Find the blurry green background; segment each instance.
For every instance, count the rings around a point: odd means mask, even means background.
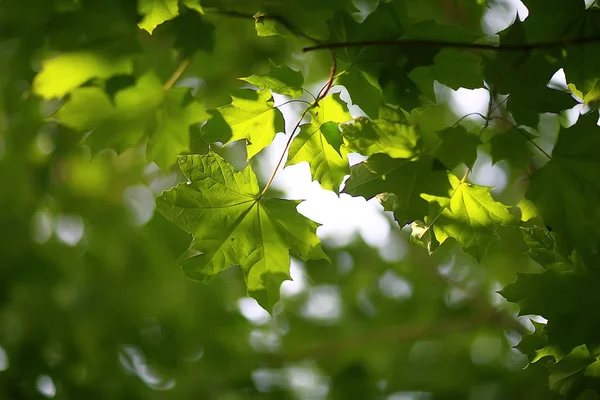
[[[384,260],[380,248],[368,246],[359,235],[341,247],[326,241],[325,247],[333,263],[293,261],[292,274],[296,283],[284,283],[282,299],[270,316],[246,295],[242,275],[234,268],[205,286],[187,279],[176,264],[191,239],[153,210],[153,197],[180,180],[179,173],[147,165],[143,145],[118,154],[108,149],[93,157],[78,135],[55,123],[51,117],[61,101],[45,101],[33,95],[30,87],[42,59],[53,53],[112,40],[134,52],[136,75],[153,68],[164,82],[179,63],[174,47],[197,52],[182,80],[208,108],[226,104],[231,90],[241,85],[235,78],[268,71],[269,61],[284,62],[296,44],[293,38],[257,38],[252,20],[212,15],[206,27],[196,21],[160,25],[152,36],[138,29],[135,3],[31,0],[3,0],[0,9],[0,399],[313,399],[552,399],[543,370],[526,366],[526,357],[511,347],[520,342],[519,327],[506,331],[506,320],[517,311],[494,292],[516,279],[516,273],[536,269],[524,255],[522,237],[508,228],[500,233],[508,247],[494,247],[480,266],[448,242],[431,259],[422,248],[408,246],[407,235],[388,219],[394,233],[387,245],[398,247]],[[296,63],[306,66],[305,77],[317,86],[329,74],[329,54],[297,55]],[[244,157],[235,146],[223,152],[233,164]],[[443,100],[444,109],[435,118],[459,119]],[[106,91],[121,89],[128,82],[104,82]],[[192,144],[204,152],[203,141],[192,133]],[[186,27],[183,33],[176,32],[177,25]]]

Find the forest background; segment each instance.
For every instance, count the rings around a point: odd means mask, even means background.
[[[2,0],[0,6],[0,397],[4,399],[420,399],[600,399],[600,128],[597,123],[600,94],[600,9],[594,0],[239,0]]]

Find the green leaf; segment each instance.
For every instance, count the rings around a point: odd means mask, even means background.
[[[270,72],[264,75],[254,75],[239,79],[247,82],[255,86],[260,89],[269,89],[276,93],[290,96],[294,98],[300,97],[303,93],[302,87],[304,83],[304,79],[301,72],[292,70],[289,66],[277,66],[271,60],[271,68]]]
[[[597,125],[597,113],[592,113],[581,117],[575,125],[567,129],[560,129],[558,141],[552,153],[552,160],[533,174],[527,196],[537,205],[546,224],[562,236],[571,248],[590,249],[598,249],[600,234],[600,180],[600,129]]]
[[[154,73],[148,73],[137,80],[136,84],[119,91],[114,95],[114,105],[112,105],[109,98],[99,87],[83,87],[73,92],[69,99],[57,112],[56,117],[64,125],[82,132],[91,131],[85,142],[89,145],[94,153],[106,148],[112,148],[120,152],[136,143],[154,127],[156,108],[163,102],[164,94],[161,82]]]
[[[580,345],[572,350],[568,355],[563,358],[558,362],[550,367],[549,387],[567,396],[574,386],[579,385],[583,374],[585,369],[596,361],[596,358],[590,355],[586,345]]]
[[[202,104],[194,101],[186,105],[184,103],[185,97],[188,93],[188,89],[184,88],[172,88],[166,94],[157,116],[158,124],[156,129],[150,137],[147,150],[148,160],[156,162],[161,168],[166,169],[174,163],[177,155],[190,150],[190,125],[210,119],[210,115],[206,113]]]
[[[345,149],[342,147],[336,150],[337,144],[333,130],[334,126],[330,123],[338,124],[349,121],[351,117],[344,102],[340,101],[339,94],[333,94],[320,101],[317,107],[311,110],[312,119],[310,123],[301,125],[299,134],[292,142],[289,151],[286,165],[293,165],[305,161],[309,163],[313,179],[319,181],[323,188],[337,193],[344,176],[349,173],[349,167]],[[333,141],[334,146],[328,141],[327,136]]]
[[[374,75],[353,66],[347,69],[335,79],[334,84],[339,85],[343,85],[348,91],[353,103],[359,106],[369,116],[373,118],[378,115],[379,107],[383,99],[383,93],[378,81]]]
[[[337,149],[328,142],[323,131],[324,126],[328,130],[332,130],[332,122],[320,125],[313,122],[308,124],[304,124],[300,126],[300,132],[294,139],[290,147],[287,160],[286,165],[293,165],[305,161],[309,163],[311,172],[313,179],[319,182],[324,190],[331,190],[337,193],[344,176],[348,174],[349,170],[348,160],[345,156],[345,152],[340,154]]]
[[[178,0],[138,0],[138,10],[144,17],[138,26],[151,34],[156,27],[168,20],[175,18],[179,13],[179,9]]]
[[[232,96],[232,102],[228,105],[218,108],[217,112],[223,118],[209,121],[203,129],[206,139],[211,142],[221,141],[225,144],[240,140],[245,140],[247,144],[247,159],[249,160],[271,143],[276,133],[284,131],[284,121],[281,112],[276,108],[271,94],[267,89],[258,91],[248,90],[241,90]],[[226,123],[218,123],[219,120]]]
[[[176,38],[172,46],[181,51],[180,56],[183,59],[190,58],[199,50],[209,53],[213,53],[215,40],[215,26],[211,23],[195,8],[188,10],[184,9],[173,19],[168,21],[157,28],[154,34],[159,35],[165,33],[173,35]]]
[[[328,143],[332,146],[341,157],[343,157],[341,151],[341,147],[343,144],[343,139],[340,130],[340,125],[335,122],[326,122],[320,126],[320,131],[323,135]]]
[[[480,57],[464,50],[450,49],[442,49],[434,58],[434,65],[428,66],[418,67],[411,71],[409,75],[410,77],[426,96],[433,99],[433,82],[435,80],[455,90],[461,88],[474,89],[483,87],[483,74],[482,61]]]
[[[510,95],[507,101],[507,108],[512,114],[518,125],[537,127],[539,120],[539,114],[547,112],[558,113],[577,104],[570,93],[552,89],[547,86],[554,73],[562,66],[555,54],[546,54],[542,50],[525,54],[506,52],[500,52],[484,61],[485,80],[495,84],[496,92]],[[526,43],[530,40],[523,25],[531,26],[530,18],[527,18],[526,24],[516,23],[500,33],[500,44],[511,44]],[[536,40],[548,40],[549,32],[544,37]],[[546,26],[544,29],[554,32],[554,28]],[[541,14],[548,14],[542,11]],[[569,2],[574,4],[579,2]],[[506,78],[510,75],[510,80]]]
[[[437,158],[450,170],[454,168],[463,162],[467,167],[472,168],[477,158],[477,149],[481,142],[478,136],[468,132],[463,126],[459,125],[454,127],[448,128],[438,133],[441,140],[441,142],[435,153]]]
[[[48,100],[54,98],[61,98],[84,83],[93,78],[101,78],[105,79],[115,75],[127,75],[133,73],[133,65],[131,57],[98,52],[72,52],[70,53],[63,53],[51,58],[45,60],[42,64],[42,69],[35,77],[33,83],[33,89],[34,93]]]
[[[286,29],[278,22],[271,18],[265,18],[261,16],[255,16],[255,29],[258,36],[263,37],[275,36],[279,36],[286,37]]]
[[[527,140],[524,136],[526,133],[523,131],[519,131],[518,128],[513,128],[508,131],[493,136],[489,143],[491,147],[491,156],[494,164],[500,161],[504,160],[512,167],[520,170],[524,170],[528,168],[530,164],[532,155],[529,149],[529,144]]]
[[[205,156],[194,155],[178,157],[180,168],[188,180],[161,194],[156,201],[158,209],[169,219],[185,231],[193,235],[193,240],[184,262],[184,270],[192,278],[205,281],[234,265],[239,265],[243,270],[248,291],[265,309],[271,309],[279,298],[279,289],[282,282],[289,279],[290,250],[304,260],[309,259],[327,258],[315,233],[317,224],[298,214],[296,201],[261,198],[257,178],[250,166],[239,172],[218,155],[210,153]]]
[[[421,135],[419,129],[415,126],[408,123],[404,115],[400,112],[396,110],[389,110],[377,120],[372,120],[362,117],[356,119],[352,124],[346,124],[342,126],[342,133],[346,143],[347,148],[351,151],[367,156],[379,153],[386,154],[394,158],[409,158],[413,157],[419,153],[421,145]]]
[[[421,193],[444,193],[449,187],[446,171],[432,169],[435,161],[430,157],[423,157],[417,160],[401,159],[395,159],[383,154],[374,154],[369,159],[351,167],[351,177],[346,182],[344,192],[356,196],[362,196],[369,199],[384,193],[394,193],[392,201],[386,203],[385,210],[394,211],[395,218],[401,226],[416,220],[423,220],[428,212],[428,202],[421,197]]]
[[[513,223],[515,219],[506,206],[494,200],[490,194],[491,188],[474,185],[462,181],[453,175],[449,175],[451,190],[445,197],[422,194],[422,198],[431,203],[430,213],[425,222],[433,226],[433,230],[437,240],[441,243],[450,238],[455,239],[461,247],[465,253],[469,254],[479,261],[483,259],[491,242],[496,241],[499,237],[496,231],[499,225],[508,225]]]

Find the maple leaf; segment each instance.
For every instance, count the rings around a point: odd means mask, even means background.
[[[380,104],[383,99],[383,95],[382,90],[377,79],[370,73],[355,67],[351,66],[338,76],[335,80],[334,84],[344,85],[351,95],[352,102],[357,105],[369,116],[373,118],[377,116]]]
[[[192,278],[204,281],[235,265],[239,265],[244,273],[248,291],[265,309],[270,309],[279,300],[279,288],[282,282],[289,279],[290,250],[304,260],[309,259],[327,258],[315,233],[317,224],[300,215],[296,210],[299,201],[261,198],[257,177],[249,166],[239,173],[219,155],[212,152],[205,156],[197,155],[180,156],[177,161],[188,181],[162,193],[156,200],[157,208],[169,219],[185,231],[193,235],[193,241],[183,264],[184,271]]]
[[[300,133],[294,139],[290,147],[286,165],[293,165],[305,161],[309,163],[312,176],[314,180],[318,180],[323,188],[337,192],[344,177],[349,171],[349,167],[345,149],[341,146],[342,138],[338,128],[332,125],[346,122],[352,119],[344,102],[340,101],[339,94],[333,94],[320,101],[319,105],[311,110],[312,122],[300,126]]]
[[[253,75],[248,77],[238,78],[255,86],[260,89],[269,89],[279,94],[288,95],[294,98],[300,97],[303,93],[302,87],[304,83],[304,79],[301,72],[292,70],[289,66],[277,66],[270,60],[271,69],[269,73],[262,75]]]
[[[477,149],[481,142],[478,136],[468,131],[461,125],[445,129],[438,133],[441,140],[436,150],[436,156],[450,171],[462,162],[471,169],[477,158]]]
[[[533,174],[530,187],[526,196],[536,204],[545,222],[561,235],[569,246],[583,250],[598,249],[600,234],[600,211],[598,207],[600,200],[600,129],[597,125],[597,113],[591,113],[584,116],[571,128],[561,129],[557,143],[552,153],[552,158],[548,163]]]
[[[189,151],[189,126],[210,119],[202,104],[195,101],[184,104],[185,97],[190,91],[185,88],[173,88],[165,92],[160,81],[156,75],[149,73],[139,78],[134,85],[118,91],[114,96],[114,105],[104,91],[97,87],[83,87],[74,91],[67,102],[56,112],[56,118],[64,125],[82,132],[92,131],[85,141],[95,153],[109,147],[119,152],[136,143],[146,135],[150,134],[147,150],[148,161],[154,161],[162,168],[166,169],[173,164],[176,156],[183,152]]]
[[[391,201],[385,203],[385,209],[394,212],[395,219],[403,226],[408,223],[426,217],[428,210],[428,202],[421,197],[421,193],[436,193],[443,194],[448,185],[446,172],[441,170],[433,170],[434,160],[430,157],[425,157],[414,160],[406,159],[395,159],[383,154],[375,154],[368,159],[352,167],[350,177],[346,183],[344,192],[356,196],[362,196],[368,199],[384,193],[393,193],[394,195]]]
[[[144,17],[138,26],[151,34],[157,26],[168,20],[175,18],[179,13],[179,9],[178,0],[139,0],[138,5],[138,10]]]
[[[258,91],[250,90],[241,90],[232,96],[232,102],[213,111],[213,116],[218,115],[206,124],[203,129],[205,137],[209,142],[221,141],[225,144],[240,140],[245,140],[247,144],[247,159],[249,160],[271,143],[276,133],[284,131],[284,122],[282,114],[274,105],[273,98],[268,89]]]
[[[56,117],[62,124],[82,132],[92,131],[85,141],[95,153],[106,148],[112,148],[120,152],[139,141],[141,137],[151,129],[157,107],[161,104],[164,98],[164,93],[161,82],[154,73],[148,73],[138,79],[135,85],[119,91],[114,95],[114,106],[104,91],[97,87],[83,87],[73,92],[69,100],[58,110]]]
[[[473,256],[478,262],[483,259],[491,242],[499,238],[496,230],[499,225],[507,225],[513,223],[516,218],[508,211],[508,207],[494,200],[490,194],[491,188],[474,185],[462,181],[453,175],[449,175],[451,190],[446,197],[421,194],[422,198],[431,203],[431,212],[425,221],[433,230],[436,238],[440,244],[450,238],[455,239],[464,251]]]
[[[405,116],[399,110],[391,110],[387,109],[379,119],[373,120],[361,117],[356,119],[353,123],[342,125],[342,133],[348,149],[366,156],[368,156],[379,153],[383,153],[395,158],[410,158],[418,154],[421,149],[421,134],[419,128],[408,123]]]

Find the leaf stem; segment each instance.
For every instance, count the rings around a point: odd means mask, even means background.
[[[190,64],[191,62],[191,58],[185,58],[179,65],[168,80],[163,84],[163,90],[166,91],[172,88],[177,81],[181,77],[185,70]]]
[[[523,129],[518,126],[511,121],[501,117],[495,116],[491,118],[502,120],[500,121],[502,121],[507,123],[513,127],[515,129],[529,142],[541,153],[550,160],[552,159],[552,156],[542,148],[531,138],[530,138],[528,134],[523,131]]]
[[[325,98],[332,86],[336,75],[337,65],[337,60],[336,55],[333,49],[331,49],[332,63],[330,71],[330,75],[328,80],[324,87],[318,92],[316,103],[324,98]]]
[[[332,63],[329,79],[319,92],[314,102],[309,104],[309,106],[302,112],[298,121],[292,130],[280,158],[279,159],[273,172],[264,188],[260,194],[260,198],[265,194],[272,183],[282,163],[294,137],[295,132],[300,126],[304,118],[310,109],[316,107],[319,101],[326,97],[333,84],[337,68],[337,61],[335,52],[331,49]]]
[[[310,108],[312,108],[312,104],[308,107],[302,112],[298,121],[292,130],[280,157],[273,172],[264,188],[260,194],[260,198],[265,194],[272,183],[285,157],[287,151],[294,137],[294,133],[299,127]]]

